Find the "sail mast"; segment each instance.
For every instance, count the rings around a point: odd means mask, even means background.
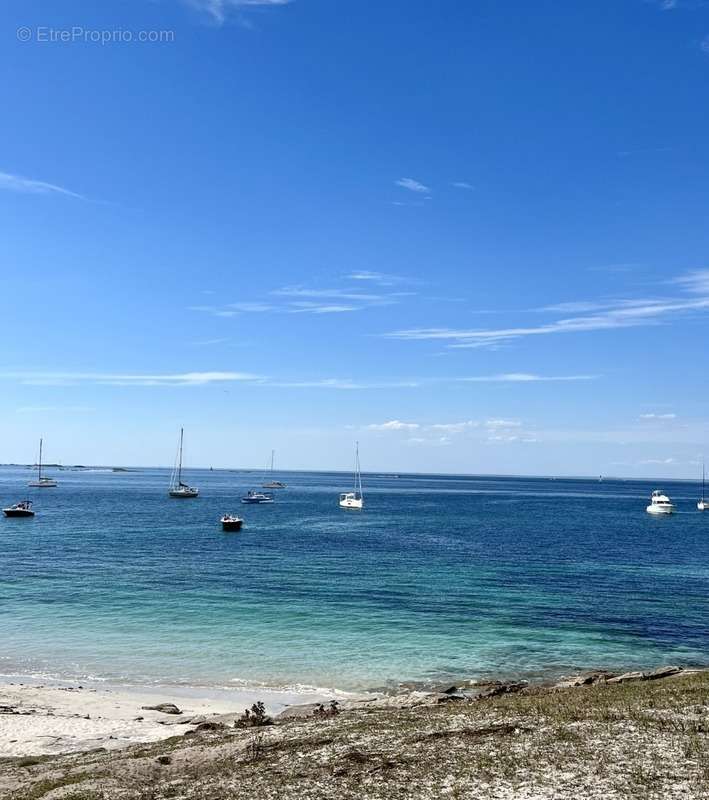
[[[275,450],[272,450],[271,455],[271,478],[273,478],[274,466],[274,464]]]
[[[43,440],[44,439],[40,438],[39,451],[38,475],[38,482],[41,481],[42,471],[42,454]]]
[[[178,486],[182,484],[181,477],[182,462],[183,444],[183,428],[181,428],[180,435],[179,455],[178,462]]]

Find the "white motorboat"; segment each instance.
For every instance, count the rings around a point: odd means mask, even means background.
[[[671,514],[675,512],[675,507],[668,496],[658,489],[652,492],[650,505],[647,506],[646,510],[648,513],[657,515],[664,514]]]
[[[241,498],[241,502],[245,504],[265,504],[274,502],[272,495],[266,493],[250,490],[245,496]]]
[[[357,441],[355,456],[354,483],[353,491],[341,493],[339,497],[339,507],[348,510],[362,510],[364,505],[362,489],[361,475],[359,455],[358,444]]]
[[[183,429],[181,427],[178,454],[171,478],[169,489],[169,496],[175,498],[195,498],[200,494],[198,489],[190,486],[182,480],[183,435]]]
[[[28,486],[32,488],[52,488],[57,487],[58,484],[56,480],[42,475],[42,463],[43,439],[40,438],[39,448],[38,471],[37,481],[29,481]]]
[[[19,517],[34,517],[35,513],[32,509],[32,501],[28,500],[24,500],[2,510],[5,516],[14,518]]]

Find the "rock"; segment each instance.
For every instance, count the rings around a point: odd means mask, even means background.
[[[288,707],[279,713],[276,717],[277,720],[300,719],[306,719],[312,717],[317,710],[322,707],[322,703],[310,703],[306,704],[294,705]]]
[[[162,765],[169,765],[172,761],[171,757],[166,755],[161,755],[156,758],[156,762]]]
[[[226,726],[222,723],[214,721],[206,721],[198,724],[194,731],[201,732],[213,731],[215,730],[224,729]]]
[[[645,680],[651,680],[660,679],[672,676],[682,672],[682,668],[678,666],[663,666],[645,674]]]
[[[141,706],[142,710],[148,710],[157,711],[161,713],[177,715],[183,712],[175,705],[171,703],[163,703],[153,706]]]
[[[611,678],[606,681],[610,684],[616,684],[628,682],[633,681],[644,680],[645,676],[643,672],[639,671],[631,671]]]
[[[502,683],[468,693],[468,698],[476,700],[487,699],[503,695],[509,693],[517,692],[527,688],[528,684],[526,681],[518,682]]]
[[[614,677],[614,673],[601,670],[602,671],[596,671],[584,673],[574,676],[566,677],[555,683],[550,687],[553,689],[573,688],[588,685],[592,685],[605,682]]]

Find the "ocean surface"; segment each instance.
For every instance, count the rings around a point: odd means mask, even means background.
[[[242,506],[238,500],[247,489],[261,485],[259,472],[187,470],[187,480],[201,488],[198,500],[168,498],[169,470],[139,469],[130,472],[49,470],[59,481],[58,489],[27,489],[28,469],[0,467],[0,503],[4,506],[26,497],[34,498],[37,517],[27,520],[0,519],[0,673],[141,683],[167,683],[200,686],[311,686],[349,690],[379,687],[392,682],[454,680],[461,677],[554,675],[588,667],[641,668],[666,663],[709,666],[709,514],[696,512],[697,484],[666,481],[661,486],[638,481],[405,475],[399,477],[364,475],[366,510],[361,513],[339,510],[337,492],[350,488],[351,476],[332,473],[280,473],[287,486],[270,506]],[[644,513],[651,489],[665,488],[679,508],[674,517],[656,518]],[[242,533],[223,534],[218,519],[227,510],[246,518]]]

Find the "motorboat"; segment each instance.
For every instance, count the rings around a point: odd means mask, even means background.
[[[31,488],[55,488],[58,484],[56,480],[42,475],[42,462],[43,440],[44,439],[40,438],[39,449],[39,455],[37,468],[38,472],[37,480],[28,482],[28,486]]]
[[[32,509],[32,501],[28,500],[23,500],[9,507],[3,509],[3,512],[6,517],[34,517],[35,513]]]
[[[249,490],[245,496],[241,498],[241,502],[245,504],[265,504],[274,502],[272,495],[266,493],[253,490]]]
[[[243,519],[237,516],[230,514],[225,514],[221,519],[221,523],[223,531],[237,531],[241,530],[243,523]]]
[[[339,507],[348,510],[362,510],[364,505],[362,489],[360,463],[359,457],[358,442],[356,443],[355,454],[354,483],[353,491],[349,492],[344,492],[339,495]]]
[[[647,506],[646,510],[648,513],[657,515],[664,514],[671,514],[675,512],[675,507],[672,503],[669,497],[660,490],[656,490],[652,492],[650,505]]]
[[[170,497],[177,498],[195,498],[200,494],[198,489],[190,486],[182,480],[183,437],[185,433],[181,427],[177,459],[174,467],[168,492]]]

